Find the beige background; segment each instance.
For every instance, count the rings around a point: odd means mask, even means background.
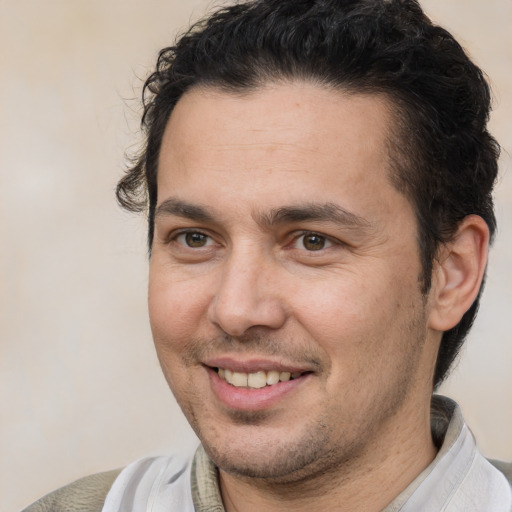
[[[135,144],[141,78],[146,77],[158,50],[204,10],[204,0],[0,0],[0,328],[0,511],[17,510],[48,491],[88,473],[122,466],[143,455],[193,450],[195,440],[165,384],[153,352],[145,304],[147,266],[144,243],[144,220],[119,211],[112,192],[122,168],[124,150]],[[422,3],[430,14],[453,31],[492,78],[496,98],[491,127],[503,145],[502,176],[496,198],[501,231],[491,257],[491,268],[481,312],[460,365],[443,391],[459,400],[485,454],[512,459],[512,164],[512,37],[512,0],[426,0]]]

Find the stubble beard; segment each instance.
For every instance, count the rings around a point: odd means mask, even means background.
[[[397,414],[407,399],[419,361],[419,355],[426,339],[424,310],[418,311],[406,326],[402,326],[411,335],[407,338],[418,346],[416,350],[409,353],[409,357],[396,364],[400,368],[399,377],[390,388],[373,397],[366,409],[366,415],[360,423],[352,424],[348,418],[347,423],[334,426],[329,414],[329,404],[324,404],[322,416],[305,421],[299,434],[290,439],[275,438],[261,433],[271,421],[272,412],[231,411],[227,414],[233,426],[243,428],[245,436],[250,435],[252,452],[260,442],[259,453],[253,453],[245,449],[243,440],[235,439],[228,444],[221,425],[202,410],[202,397],[189,389],[186,396],[175,395],[186,417],[215,465],[223,471],[239,478],[259,481],[261,485],[295,486],[300,483],[304,492],[309,488],[314,488],[316,482],[329,480],[329,474],[333,475],[332,481],[352,477],[359,462],[368,456],[368,448],[375,445],[379,435],[379,426]],[[262,335],[256,341],[269,355],[282,353],[282,344]],[[204,354],[198,354],[197,348],[193,348],[183,357],[187,364],[200,360]],[[209,343],[191,343],[189,347],[210,347],[227,343],[226,338]],[[230,350],[243,352],[247,346],[247,339],[240,343],[230,340]],[[303,347],[297,360],[310,360],[316,356]],[[201,419],[197,418],[196,410],[201,412]]]

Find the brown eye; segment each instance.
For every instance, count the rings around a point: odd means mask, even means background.
[[[186,242],[188,246],[193,247],[201,247],[205,246],[207,242],[207,238],[206,235],[199,233],[187,233],[185,237]]]
[[[302,236],[302,244],[305,249],[309,251],[316,251],[321,250],[330,245],[326,238],[322,236],[317,234],[312,233],[308,234]]]
[[[211,241],[210,237],[202,233],[198,232],[185,232],[187,233],[182,233],[176,237],[176,241],[183,245],[193,248],[201,248],[206,246],[211,245]]]

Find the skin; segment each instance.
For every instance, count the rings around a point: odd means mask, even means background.
[[[221,492],[227,510],[382,510],[432,461],[436,452],[430,436],[429,415],[433,370],[442,330],[458,320],[478,289],[485,261],[468,268],[463,252],[450,248],[440,255],[429,296],[422,295],[416,224],[412,206],[390,183],[387,135],[390,131],[392,105],[382,96],[348,94],[307,83],[268,84],[242,96],[211,89],[194,89],[182,97],[173,111],[163,139],[158,170],[158,197],[149,281],[149,312],[155,344],[164,375],[186,416],[220,471]],[[282,394],[236,389],[221,380],[214,371],[216,365],[240,371],[298,369],[303,375],[282,388]],[[458,238],[468,254],[485,259],[485,229],[477,218],[468,222]]]

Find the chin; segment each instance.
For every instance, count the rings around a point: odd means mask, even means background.
[[[263,479],[282,483],[299,481],[306,477],[310,477],[319,470],[323,472],[333,463],[333,450],[329,448],[332,444],[331,437],[325,430],[324,426],[320,424],[315,427],[310,425],[301,432],[276,432],[276,428],[269,431],[263,427],[244,427],[243,432],[230,432],[227,428],[220,437],[214,436],[208,439],[201,438],[205,449],[216,466],[226,473],[242,477]]]

